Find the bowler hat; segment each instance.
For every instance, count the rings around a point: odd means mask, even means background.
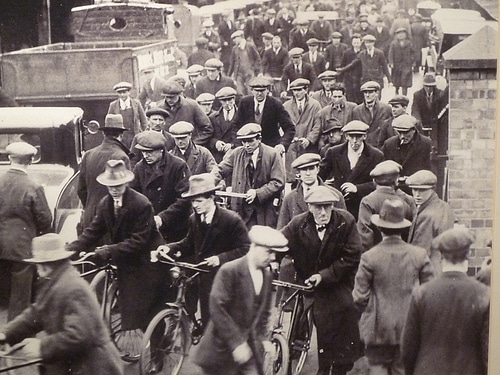
[[[237,131],[236,135],[237,139],[244,139],[253,138],[261,134],[262,130],[261,126],[259,124],[255,123],[248,123],[244,125]]]
[[[396,130],[400,131],[401,132],[405,132],[410,130],[414,128],[417,122],[416,118],[408,114],[402,114],[394,119],[392,122],[392,127]]]
[[[197,196],[215,191],[220,188],[215,184],[215,179],[213,175],[209,173],[204,173],[202,174],[194,175],[189,178],[189,190],[180,195],[184,198],[189,198]]]
[[[221,99],[228,99],[233,98],[236,96],[237,92],[234,88],[227,86],[226,86],[217,91],[217,92],[215,95],[216,98]]]
[[[222,61],[216,58],[210,58],[205,62],[204,67],[207,69],[219,69],[223,67],[223,65]]]
[[[33,237],[31,246],[32,248],[32,258],[24,259],[25,262],[32,263],[46,263],[53,262],[69,258],[74,254],[74,251],[67,251],[65,248],[65,242],[61,236],[61,235],[54,233],[48,233],[34,238]]]
[[[382,228],[393,229],[400,229],[407,228],[411,226],[411,222],[404,218],[404,205],[402,200],[398,199],[386,199],[383,203],[380,210],[380,214],[375,214],[371,216],[371,222],[375,225]]]
[[[105,118],[105,121],[104,126],[99,128],[99,130],[105,131],[114,130],[123,130],[123,131],[127,130],[124,126],[123,122],[123,118],[121,114],[107,114]]]
[[[303,49],[299,47],[294,47],[289,51],[289,55],[292,57],[302,56],[303,52],[304,54],[304,49]]]
[[[326,204],[332,204],[340,200],[338,194],[331,189],[326,186],[319,185],[321,186],[314,187],[305,195],[304,200],[306,203],[323,205]]]
[[[369,82],[365,82],[360,88],[360,91],[380,91],[381,88],[379,83],[375,81],[367,81]]]
[[[137,134],[136,138],[137,144],[136,142],[135,148],[145,151],[151,151],[160,149],[164,149],[166,146],[166,140],[163,134],[157,131],[150,130],[148,131],[144,131]]]
[[[183,88],[182,87],[178,82],[172,80],[168,80],[162,87],[162,95],[177,95],[183,92]]]
[[[133,180],[134,178],[134,173],[126,168],[126,166],[123,160],[108,160],[106,164],[105,171],[97,176],[96,180],[101,184],[107,186],[115,186],[122,185]]]
[[[342,129],[343,133],[346,134],[359,134],[363,135],[367,133],[369,128],[369,125],[359,120],[353,120],[346,124]]]
[[[388,175],[395,175],[399,174],[402,169],[402,166],[398,163],[392,160],[387,160],[377,164],[374,168],[370,173],[370,177],[378,177]]]
[[[436,86],[436,80],[434,75],[430,73],[428,73],[424,75],[423,82],[423,86]]]
[[[448,254],[455,257],[461,257],[464,261],[467,257],[470,247],[474,241],[474,238],[468,230],[464,228],[453,228],[445,231],[439,235],[432,241],[431,248],[440,251],[445,258]]]
[[[128,82],[124,81],[118,83],[113,86],[113,90],[118,92],[121,91],[128,91],[132,89],[132,84]]]
[[[175,138],[181,138],[185,137],[193,132],[194,128],[194,126],[190,123],[186,121],[179,121],[170,126],[168,130],[168,132]]]
[[[313,153],[304,153],[298,157],[291,163],[291,167],[294,168],[298,169],[302,169],[310,166],[319,165],[321,159],[320,155]]]
[[[304,78],[298,78],[296,79],[290,83],[290,87],[289,85],[290,90],[299,89],[301,89],[309,86],[310,85],[310,81]]]
[[[434,188],[437,183],[437,176],[432,172],[428,170],[420,170],[409,176],[406,180],[406,185],[413,189],[430,189]]]
[[[330,132],[333,130],[341,130],[343,126],[341,122],[336,118],[329,118],[331,119],[327,119],[326,124],[322,132],[322,134],[325,134]]]
[[[250,230],[248,234],[250,240],[253,244],[269,248],[271,250],[278,252],[286,252],[288,249],[288,241],[286,237],[279,231],[268,226],[254,225]]]
[[[6,146],[5,150],[8,155],[17,156],[33,156],[37,154],[37,149],[33,146],[30,144],[26,142],[14,142]]]
[[[204,68],[202,65],[197,64],[193,64],[186,69],[186,73],[190,76],[200,75]]]
[[[202,93],[196,97],[196,102],[200,104],[211,104],[214,102],[215,98],[216,97],[212,94],[207,92],[203,93]]]
[[[153,115],[159,115],[165,118],[169,117],[169,113],[165,109],[158,107],[154,107],[149,109],[145,113],[147,117],[149,117]]]
[[[391,104],[399,104],[406,107],[409,103],[409,99],[407,96],[401,95],[395,95],[394,97],[390,99],[388,103]]]
[[[336,79],[338,75],[338,73],[334,71],[330,70],[325,70],[325,71],[321,73],[318,75],[318,79],[322,80],[325,79]]]

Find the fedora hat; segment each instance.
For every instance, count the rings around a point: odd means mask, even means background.
[[[109,160],[106,164],[105,171],[99,175],[96,179],[100,184],[107,186],[116,186],[124,184],[133,180],[134,176],[133,172],[127,169],[125,164],[123,160]]]
[[[25,259],[24,261],[30,263],[46,263],[66,259],[73,255],[75,251],[67,251],[65,248],[65,242],[59,234],[53,233],[49,233],[32,239],[32,258]]]
[[[194,175],[189,178],[189,190],[180,195],[184,198],[189,198],[216,191],[220,188],[215,185],[215,179],[212,174],[206,173]]]
[[[404,218],[404,205],[402,201],[398,199],[386,199],[383,203],[379,214],[371,215],[371,222],[375,225],[382,228],[393,229],[400,229],[407,228],[411,226],[411,222]]]
[[[100,127],[99,130],[104,130],[102,131],[111,130],[123,130],[123,131],[127,130],[124,126],[123,122],[123,118],[121,114],[107,114],[105,118],[105,122],[103,127]]]

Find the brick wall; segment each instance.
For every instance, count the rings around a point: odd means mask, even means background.
[[[471,255],[469,273],[474,274],[480,266],[485,257],[490,256],[490,250],[486,245],[492,237],[493,220],[493,209],[495,141],[496,87],[496,69],[472,70],[462,70],[450,70],[449,81],[450,108],[449,113],[449,147],[448,151],[449,159],[447,163],[448,173],[448,201],[454,211],[459,223],[468,228],[475,234],[476,238]]]

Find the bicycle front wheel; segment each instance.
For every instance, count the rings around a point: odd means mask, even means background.
[[[185,357],[188,353],[190,344],[188,326],[182,316],[180,310],[174,309],[166,309],[158,313],[149,324],[143,338],[140,359],[140,369],[142,375],[153,374],[175,375],[179,374],[181,368]]]
[[[282,334],[274,332],[271,338],[271,342],[275,348],[275,352],[273,356],[266,354],[265,363],[265,375],[288,375],[289,361],[289,349],[288,344],[286,338]]]
[[[290,342],[290,350],[289,375],[299,375],[303,368],[307,358],[311,343],[313,326],[312,311],[310,311],[305,314],[305,319],[301,322],[299,318],[298,324],[292,332],[292,336]]]

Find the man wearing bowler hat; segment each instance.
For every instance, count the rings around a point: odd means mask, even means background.
[[[121,316],[121,328],[124,335],[128,334],[139,329],[145,330],[150,320],[162,305],[166,297],[165,282],[160,274],[160,270],[150,263],[150,250],[156,248],[165,242],[156,228],[153,207],[147,197],[131,189],[128,185],[134,178],[134,174],[128,169],[122,160],[109,160],[106,164],[106,170],[97,177],[97,181],[108,189],[108,193],[98,204],[94,218],[90,224],[76,240],[67,245],[68,250],[79,252],[92,250],[104,236],[108,235],[110,239],[106,244],[95,249],[95,257],[105,260],[111,260],[117,268],[118,288],[119,294],[118,305]]]
[[[208,267],[214,272],[200,274],[196,284],[192,285],[188,298],[189,313],[196,313],[196,306],[199,298],[201,318],[204,328],[208,322],[209,314],[209,295],[216,272],[222,264],[245,255],[249,247],[248,231],[241,217],[234,212],[218,206],[215,202],[215,191],[219,189],[216,185],[213,175],[205,173],[191,176],[189,180],[189,191],[182,193],[183,198],[191,201],[194,213],[189,217],[189,228],[187,236],[178,242],[171,243],[161,248],[172,256],[194,263],[206,262]]]
[[[124,133],[122,143],[129,149],[134,135],[147,129],[147,119],[142,105],[140,101],[131,97],[130,92],[132,88],[132,84],[128,82],[120,82],[113,86],[113,90],[118,94],[119,98],[116,100],[111,102],[108,109],[108,114],[120,114],[123,119],[123,126],[127,129]]]
[[[405,374],[401,355],[401,335],[410,303],[412,290],[416,287],[430,280],[433,276],[433,269],[428,256],[424,249],[407,244],[401,237],[401,233],[411,225],[410,221],[405,219],[405,210],[403,201],[387,199],[382,204],[379,213],[371,216],[371,222],[378,228],[382,235],[382,241],[374,247],[361,255],[361,261],[356,275],[353,293],[354,302],[362,313],[359,324],[361,337],[365,347],[365,355],[368,360],[371,374]]]
[[[369,127],[364,123],[360,121],[352,121],[343,127],[343,133],[346,139],[344,143],[333,147],[329,149],[320,164],[320,175],[328,184],[329,182],[343,193],[348,211],[357,219],[358,215],[359,205],[362,198],[367,195],[375,189],[370,173],[377,164],[383,160],[383,153],[379,150],[365,142],[367,132]]]
[[[32,301],[34,294],[34,281],[36,277],[36,271],[33,265],[24,263],[23,260],[31,255],[31,240],[37,236],[52,231],[52,214],[47,202],[43,186],[33,180],[28,174],[28,170],[34,156],[39,152],[37,148],[26,142],[14,142],[5,147],[10,163],[10,167],[0,178],[0,284],[2,297],[8,302],[7,320],[10,321],[22,312]]]
[[[82,230],[86,228],[92,221],[96,214],[96,209],[98,204],[103,197],[107,195],[107,191],[106,187],[96,181],[96,177],[104,171],[107,161],[112,160],[123,160],[127,168],[130,169],[129,150],[122,142],[123,134],[126,129],[123,124],[123,117],[119,114],[107,114],[105,120],[105,124],[98,129],[104,134],[102,144],[84,153],[80,168],[77,192],[84,209],[80,225]]]
[[[37,268],[39,277],[39,290],[35,302],[27,308],[13,321],[4,326],[0,335],[0,343],[18,344],[20,347],[16,353],[21,358],[41,358],[43,367],[43,373],[52,374],[68,374],[123,375],[123,366],[116,347],[111,341],[108,330],[104,323],[95,295],[86,282],[71,265],[69,259],[74,253],[65,249],[64,239],[58,234],[50,233],[32,239],[32,256],[23,261]],[[34,336],[43,330],[43,334],[39,339]]]
[[[412,375],[462,374],[463,375],[486,374],[488,367],[490,288],[467,275],[468,267],[468,255],[474,239],[466,229],[449,229],[434,239],[432,246],[442,254],[442,275],[414,290],[402,336],[402,351],[405,374]]]
[[[264,352],[274,353],[275,349],[273,344],[269,340],[269,328],[272,298],[272,276],[269,266],[271,262],[275,261],[276,253],[283,253],[287,251],[287,239],[277,230],[264,226],[256,225],[249,232],[250,246],[248,252],[245,256],[226,263],[220,268],[215,277],[209,299],[210,313],[210,319],[204,335],[196,348],[193,358],[196,365],[200,366],[204,375],[239,374],[263,374]]]
[[[221,104],[220,109],[209,117],[214,129],[214,134],[209,143],[209,149],[212,153],[217,163],[221,162],[225,154],[232,149],[232,145],[234,134],[234,123],[237,116],[238,109],[236,105],[235,100],[237,93],[235,89],[227,86],[220,89],[215,95]]]
[[[436,276],[441,274],[440,253],[436,249],[431,246],[433,239],[448,229],[453,227],[455,219],[453,211],[448,203],[440,199],[434,189],[437,183],[437,178],[435,174],[428,170],[421,170],[409,176],[405,184],[411,189],[417,208],[410,230],[408,241],[409,243],[426,249],[434,267]]]
[[[354,218],[349,212],[333,207],[340,197],[327,186],[318,186],[313,188],[305,195],[304,200],[308,207],[308,211],[294,217],[281,231],[288,240],[290,249],[288,254],[294,261],[294,266],[299,280],[315,286],[312,310],[317,331],[318,367],[317,375],[344,375],[352,368],[355,361],[362,355],[358,326],[358,317],[351,293],[362,249]]]
[[[179,240],[187,234],[187,220],[190,214],[190,207],[189,202],[180,196],[188,189],[188,179],[191,174],[186,162],[166,151],[165,140],[161,133],[153,131],[146,131],[138,134],[136,148],[142,153],[142,159],[135,166],[133,172],[135,177],[130,183],[130,187],[147,197],[153,206],[157,226],[164,238],[170,242]]]
[[[248,123],[238,130],[236,135],[243,145],[238,147],[219,163],[217,170],[213,172],[219,180],[231,177],[232,192],[240,193],[241,197],[232,197],[230,201],[230,208],[242,217],[248,228],[256,224],[275,227],[277,222],[277,209],[285,182],[285,170],[279,154],[276,150],[262,142],[262,129],[260,125],[255,123]]]

